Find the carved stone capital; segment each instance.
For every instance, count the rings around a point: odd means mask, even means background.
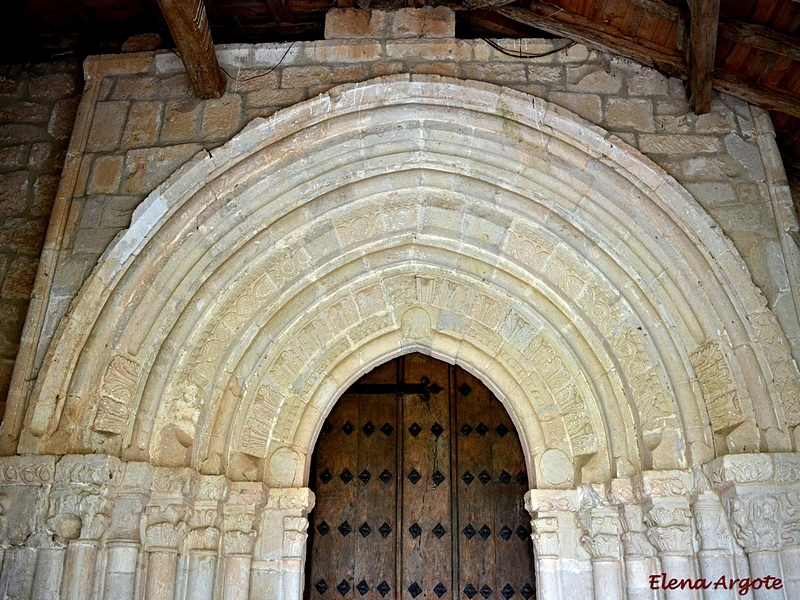
[[[284,558],[303,558],[307,536],[308,522],[308,518],[304,517],[285,517],[283,520],[284,525],[282,551]]]
[[[732,498],[730,502],[730,510],[733,534],[738,542],[747,552],[766,551],[777,551],[784,547],[800,545],[800,491],[793,490],[788,492],[764,493],[756,493],[743,498]]]
[[[577,490],[532,489],[525,493],[525,507],[531,516],[535,517],[537,513],[566,512],[577,512],[580,502],[580,492]]]
[[[51,493],[49,514],[47,524],[59,539],[66,541],[78,539],[89,541],[99,541],[110,524],[110,517],[113,503],[105,494],[105,490],[99,486],[93,485],[80,485],[58,484]]]
[[[531,537],[533,541],[537,557],[558,558],[559,554],[558,521],[557,517],[543,517],[534,519],[531,522],[533,533],[532,531]]]
[[[691,520],[691,514],[687,503],[677,501],[664,502],[656,504],[648,503],[644,517],[645,523],[648,527],[646,534],[648,539],[661,554],[678,554],[689,557],[693,551]]]
[[[226,556],[250,556],[252,555],[255,536],[254,532],[247,532],[236,530],[232,530],[224,532],[223,543],[223,550]]]
[[[270,489],[266,504],[266,508],[271,510],[290,511],[296,511],[305,516],[313,508],[315,501],[314,493],[308,488],[280,488],[276,489]]]
[[[635,497],[642,500],[654,498],[669,498],[688,497],[692,489],[692,475],[690,471],[670,470],[664,471],[644,471],[636,475],[632,479]]]
[[[148,552],[156,552],[177,553],[188,531],[188,524],[184,521],[178,521],[177,523],[165,522],[161,522],[153,524],[147,526],[145,536],[145,550]]]
[[[625,556],[629,558],[650,558],[656,555],[655,549],[648,539],[645,531],[629,531],[624,533],[621,536]]]
[[[621,556],[621,549],[620,536],[612,534],[597,534],[593,536],[585,535],[581,536],[581,544],[590,556],[595,559],[603,559],[620,560]]]
[[[122,484],[124,465],[118,457],[103,455],[68,455],[61,458],[56,465],[55,478],[57,482],[94,484],[106,487],[118,487]]]

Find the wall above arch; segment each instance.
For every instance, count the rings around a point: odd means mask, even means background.
[[[425,76],[393,76],[345,86],[252,123],[223,147],[196,157],[155,190],[137,210],[130,228],[110,245],[59,326],[31,395],[17,449],[25,454],[101,453],[286,487],[303,485],[307,459],[325,415],[345,389],[372,366],[409,351],[420,351],[460,365],[482,379],[506,405],[535,469],[544,451],[558,447],[581,466],[581,482],[599,482],[649,469],[681,469],[729,453],[791,450],[800,414],[800,381],[784,335],[732,244],[684,188],[648,159],[616,137],[541,99],[490,84]]]

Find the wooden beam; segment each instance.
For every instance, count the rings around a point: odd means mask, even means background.
[[[571,39],[592,48],[621,56],[662,71],[672,76],[686,78],[687,72],[685,63],[681,57],[675,54],[667,54],[668,50],[644,40],[623,35],[618,29],[591,20],[576,14],[572,14],[552,6],[533,1],[528,10],[508,5],[494,10],[511,19],[553,34]]]
[[[730,41],[773,53],[794,60],[800,61],[800,40],[795,36],[786,34],[761,25],[732,21],[721,21],[719,27],[719,36]]]
[[[722,71],[715,71],[713,80],[714,88],[754,104],[764,109],[783,113],[800,118],[800,98],[789,94],[775,91],[731,73]]]
[[[704,114],[710,111],[712,86],[712,76],[716,51],[720,4],[720,0],[690,0],[689,4],[691,12],[688,65],[689,69],[688,92],[690,104],[696,114]]]
[[[216,56],[203,0],[157,0],[169,28],[194,90],[198,97],[205,99],[219,97],[225,92],[226,80],[219,66]]]

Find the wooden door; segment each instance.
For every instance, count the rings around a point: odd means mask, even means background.
[[[458,599],[518,598],[527,600],[535,596],[530,521],[522,502],[528,483],[522,451],[516,432],[503,406],[479,380],[459,368],[416,353],[385,363],[363,377],[343,395],[325,422],[312,461],[311,484],[318,500],[310,518],[306,592],[307,600],[352,598],[369,600],[433,598]]]

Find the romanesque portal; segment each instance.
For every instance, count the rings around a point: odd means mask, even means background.
[[[533,520],[538,598],[621,598],[648,595],[648,574],[665,571],[676,577],[784,575],[786,598],[798,593],[797,511],[800,462],[792,450],[800,412],[800,381],[784,335],[735,249],[678,182],[623,141],[538,98],[488,84],[430,77],[398,76],[347,85],[253,123],[223,147],[199,156],[158,187],[136,211],[130,228],[110,245],[59,326],[32,391],[9,410],[3,441],[25,455],[3,459],[3,494],[13,499],[6,510],[6,571],[26,593],[74,598],[300,598],[311,493],[307,487],[311,452],[333,404],[352,383],[376,365],[416,351],[455,364],[481,379],[502,401],[519,434],[532,486],[525,502]],[[684,597],[686,590],[669,590],[666,597]]]

